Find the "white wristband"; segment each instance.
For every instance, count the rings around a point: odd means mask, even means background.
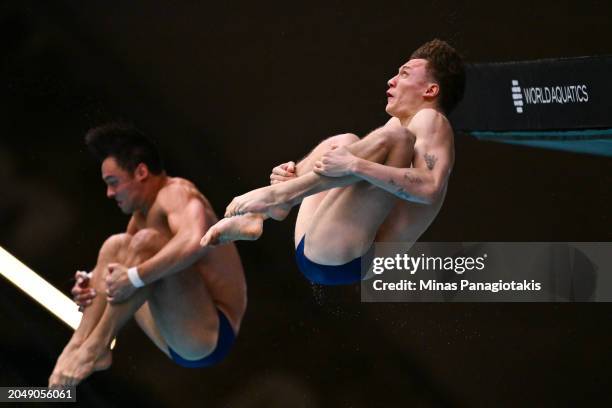
[[[145,284],[139,276],[137,267],[132,267],[128,269],[127,274],[130,281],[134,287],[139,288],[143,287],[146,285]]]

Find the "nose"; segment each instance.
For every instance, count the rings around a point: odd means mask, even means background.
[[[387,83],[389,87],[395,87],[397,78],[397,75],[396,75],[389,79]]]
[[[107,197],[107,198],[112,199],[115,197],[115,192],[111,187],[107,187],[106,193]]]

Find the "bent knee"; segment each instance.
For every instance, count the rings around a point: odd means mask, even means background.
[[[168,239],[158,231],[150,228],[146,228],[139,231],[133,235],[129,244],[129,248],[131,252],[140,253],[154,253],[158,251],[167,243]]]
[[[100,254],[106,257],[111,256],[115,256],[119,254],[128,247],[131,241],[132,236],[126,233],[121,233],[113,235],[106,239],[102,246],[100,250]]]
[[[330,137],[325,141],[331,146],[344,146],[349,145],[361,139],[357,135],[350,133],[344,133],[346,134],[341,134]]]
[[[404,145],[410,146],[414,146],[415,142],[416,142],[416,138],[415,134],[406,128],[402,126],[401,127],[397,127],[390,130],[385,133],[387,140],[393,143],[400,143]]]

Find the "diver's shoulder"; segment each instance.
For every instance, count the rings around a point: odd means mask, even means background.
[[[411,122],[415,122],[419,124],[426,124],[430,123],[445,124],[450,126],[450,123],[446,115],[441,111],[437,109],[431,108],[423,108],[416,113],[413,118]]]
[[[172,198],[195,198],[202,199],[204,198],[202,194],[198,189],[194,183],[184,178],[178,177],[168,177],[168,178],[164,186],[160,189],[159,194],[159,199]]]
[[[434,132],[439,133],[439,132],[452,134],[452,127],[449,120],[444,113],[438,110],[430,108],[426,108],[417,112],[409,124],[412,131],[419,132],[424,132],[429,133]]]

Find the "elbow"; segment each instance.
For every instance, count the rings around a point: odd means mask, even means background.
[[[443,193],[442,189],[434,185],[431,186],[425,189],[421,192],[423,193],[418,196],[418,202],[425,205],[432,205],[439,201]]]
[[[430,205],[434,204],[440,200],[443,195],[444,191],[444,189],[442,185],[436,184],[432,184],[430,188],[428,188],[423,198],[424,198],[425,204]]]
[[[183,247],[183,255],[188,258],[198,255],[203,249],[200,244],[201,239],[203,235],[194,234],[186,241]]]
[[[420,196],[419,195],[418,200],[413,200],[416,201],[418,203],[426,205],[433,205],[431,204],[435,203],[435,197],[432,195],[428,194],[424,194]]]

